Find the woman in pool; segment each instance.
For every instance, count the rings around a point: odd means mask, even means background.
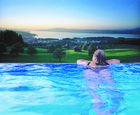
[[[100,50],[96,50],[93,55],[92,60],[92,61],[85,60],[81,59],[77,60],[77,64],[89,65],[90,66],[95,66],[99,65],[102,66],[114,64],[120,63],[120,60],[116,59],[106,60],[106,56],[104,52],[105,51]]]
[[[120,106],[120,104],[123,100],[123,95],[121,92],[117,91],[117,87],[115,82],[112,77],[112,71],[108,68],[105,66],[107,65],[120,63],[120,60],[116,59],[106,60],[106,57],[104,51],[100,50],[96,50],[93,55],[92,61],[84,60],[83,59],[77,60],[78,65],[79,64],[83,64],[88,66],[84,69],[83,70],[83,74],[82,74],[85,81],[86,87],[87,85],[87,90],[91,96],[92,97],[91,106],[90,112],[93,113],[93,112],[97,114],[98,115],[110,115],[115,113],[117,112]],[[116,97],[120,96],[118,97],[120,98],[116,98]],[[115,102],[114,100],[115,99]],[[107,105],[109,106],[106,106]]]

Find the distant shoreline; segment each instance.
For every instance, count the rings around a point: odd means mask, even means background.
[[[47,31],[30,31],[31,34],[36,34],[38,35],[34,37],[37,38],[43,38],[41,39],[45,38],[44,39],[48,38],[52,38],[56,39],[56,38],[58,39],[69,38],[71,39],[76,38],[80,38],[95,37],[112,37],[117,38],[121,37],[126,38],[140,38],[140,35],[138,34],[125,34],[111,33],[84,33],[78,32],[80,33],[72,32],[61,32]]]
[[[71,38],[69,39],[78,38],[97,37],[98,38],[103,37],[101,38],[107,37],[120,38],[118,37],[129,38],[140,38],[140,34],[134,34],[134,28],[132,32],[132,30],[103,30],[87,29],[64,29],[60,28],[62,29],[56,29],[40,30],[25,31],[21,30],[14,30],[12,31],[16,31],[20,36],[21,34],[23,38],[35,38],[39,39],[37,38],[44,39],[56,39],[60,40],[66,38]],[[5,29],[0,29],[0,31],[2,31],[7,30]],[[13,29],[6,29],[8,30],[12,30]],[[139,30],[138,28],[137,31]],[[133,31],[133,35],[132,33]]]
[[[36,31],[43,31],[58,32],[63,32],[78,33],[92,33],[107,34],[140,34],[140,28],[126,29],[71,29],[59,28],[55,28],[53,29],[45,29],[33,30]]]

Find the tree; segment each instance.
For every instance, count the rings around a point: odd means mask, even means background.
[[[66,51],[65,53],[62,49],[58,48],[53,52],[53,58],[55,58],[59,59],[59,63],[60,62],[62,58],[66,55]]]
[[[13,45],[11,49],[10,54],[14,55],[14,53],[17,57],[19,53],[23,53],[24,51],[23,45],[18,42],[17,43]]]
[[[91,44],[89,46],[88,55],[91,60],[93,55],[93,54],[97,49],[97,47],[95,45]]]
[[[3,42],[3,31],[0,31],[0,42]]]
[[[0,42],[0,55],[4,54],[3,53],[3,52],[7,52],[7,50],[6,46],[4,42]]]
[[[30,45],[27,50],[27,54],[31,54],[29,55],[34,56],[32,55],[37,53],[36,47],[35,49],[32,45]]]
[[[21,44],[25,43],[23,41],[23,40],[22,36],[17,34],[15,31],[9,30],[4,30],[6,31],[1,31],[0,34],[0,41],[3,41],[6,45],[11,46],[14,44],[16,44],[18,42]]]
[[[24,43],[23,39],[21,35],[18,35],[18,41],[19,43],[24,45]]]
[[[52,44],[53,45],[49,46],[48,51],[48,53],[53,53],[55,49],[54,45]]]
[[[87,50],[87,44],[85,44],[82,46],[82,50]]]
[[[29,45],[28,43],[24,42],[23,46],[26,47],[30,46]]]
[[[83,44],[81,44],[80,43],[79,48],[82,49]]]
[[[62,49],[62,45],[60,44],[56,44],[55,48],[56,46],[56,50],[57,48]]]

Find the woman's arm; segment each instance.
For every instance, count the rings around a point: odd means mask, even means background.
[[[91,62],[91,61],[80,59],[78,61],[77,59],[77,64],[81,64],[86,65],[90,62]]]
[[[116,64],[120,63],[120,60],[116,59],[112,59],[105,61],[111,65],[112,64]]]

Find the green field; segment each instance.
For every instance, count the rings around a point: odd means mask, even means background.
[[[38,53],[33,56],[27,55],[29,54],[24,53],[20,53],[19,56],[12,56],[8,54],[10,53],[4,53],[6,54],[0,57],[0,62],[3,63],[16,63],[14,62],[21,63],[19,62],[24,63],[59,63],[59,60],[52,57],[52,53],[47,53],[47,50],[45,49],[40,48],[36,48],[38,52]],[[104,50],[105,54],[106,54],[107,60],[110,59],[118,59],[122,62],[124,63],[129,62],[127,63],[134,62],[140,62],[140,54],[138,49],[125,48],[123,49],[108,49]],[[75,52],[72,50],[66,50],[66,55],[61,61],[61,63],[77,63],[75,62],[79,59],[84,59],[89,60],[88,55],[88,51],[84,50],[86,51],[79,52]],[[25,48],[24,51],[25,52],[27,51],[27,48]]]

